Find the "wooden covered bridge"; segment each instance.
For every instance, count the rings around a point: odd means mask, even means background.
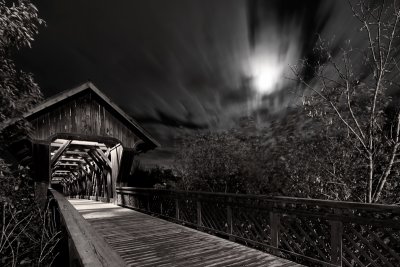
[[[68,250],[69,266],[297,266],[301,264],[313,266],[400,266],[400,207],[395,205],[383,205],[290,198],[149,189],[126,187],[135,155],[155,148],[160,145],[139,125],[90,82],[50,98],[23,116],[34,126],[29,140],[10,142],[10,149],[22,164],[30,165],[34,172],[36,198],[42,202],[52,199],[54,216],[68,237]]]

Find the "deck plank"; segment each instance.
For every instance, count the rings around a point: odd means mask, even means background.
[[[87,200],[70,199],[70,202],[89,223],[103,236],[106,241],[126,262],[128,266],[225,266],[261,266],[282,267],[303,266],[284,259],[205,233],[145,214],[108,203],[104,203]]]

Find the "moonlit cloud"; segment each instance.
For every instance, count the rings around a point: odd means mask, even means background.
[[[104,0],[60,0],[37,2],[40,14],[47,22],[47,27],[42,30],[31,50],[24,52],[19,60],[27,70],[32,71],[47,97],[90,79],[119,105],[135,118],[157,138],[163,146],[159,153],[161,158],[173,154],[174,140],[183,134],[195,131],[228,129],[234,127],[239,117],[255,114],[267,114],[284,109],[292,96],[288,92],[291,85],[285,77],[288,73],[288,65],[293,64],[299,59],[307,56],[315,42],[315,33],[322,32],[344,31],[331,20],[333,7],[337,1],[328,1],[228,0],[151,0],[141,1],[121,0],[116,3]]]
[[[250,74],[253,78],[254,88],[261,94],[265,95],[281,89],[287,84],[286,76],[290,65],[296,64],[301,56],[301,52],[300,49],[302,40],[300,34],[300,27],[301,25],[290,22],[283,26],[283,27],[279,25],[283,22],[275,21],[269,21],[269,25],[266,25],[260,29],[261,32],[250,58]]]

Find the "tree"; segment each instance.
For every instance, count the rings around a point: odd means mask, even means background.
[[[30,46],[34,37],[38,32],[38,25],[45,23],[38,16],[38,11],[35,6],[28,1],[11,2],[8,6],[5,1],[0,0],[0,68],[0,134],[0,172],[3,178],[14,174],[9,168],[9,164],[6,164],[7,147],[11,142],[17,140],[10,140],[10,135],[25,137],[29,132],[30,128],[28,123],[21,119],[21,115],[39,101],[41,100],[42,96],[39,86],[34,82],[32,74],[23,71],[17,68],[13,59],[13,53],[24,47]],[[17,122],[10,127],[11,122]],[[18,182],[18,176],[13,178]]]
[[[321,199],[348,201],[363,201],[359,194],[364,188],[362,184],[359,180],[360,167],[356,158],[343,147],[350,147],[344,143],[346,140],[337,136],[333,135],[331,129],[327,130],[322,122],[309,117],[305,110],[301,107],[289,108],[287,112],[283,117],[272,121],[265,131],[268,133],[268,139],[271,144],[266,152],[269,159],[265,167],[267,171],[266,177],[275,177],[274,180],[281,179],[284,186],[284,195],[288,196]]]
[[[38,27],[45,22],[38,17],[38,11],[34,5],[27,0],[9,1],[0,0],[0,205],[0,266],[14,266],[21,265],[38,266],[51,265],[57,253],[56,247],[61,235],[54,225],[48,210],[39,209],[36,205],[33,193],[33,183],[29,168],[19,165],[7,151],[9,144],[17,138],[26,138],[30,128],[29,124],[21,118],[22,114],[43,98],[39,86],[34,82],[33,75],[17,68],[13,59],[14,53],[25,47],[30,47],[31,43],[38,32]]]
[[[399,88],[398,78],[400,69],[396,58],[399,51],[399,27],[400,9],[396,2],[387,3],[383,1],[365,1],[361,0],[356,3],[348,2],[353,14],[360,24],[360,31],[368,44],[365,49],[357,49],[352,47],[350,39],[337,55],[332,53],[327,42],[321,40],[315,51],[318,58],[313,62],[305,60],[301,65],[291,67],[297,80],[305,89],[303,96],[303,103],[308,115],[321,124],[326,139],[336,140],[330,146],[339,146],[343,152],[342,161],[347,161],[345,165],[352,170],[350,177],[353,183],[361,183],[365,185],[362,199],[368,203],[380,201],[382,196],[399,184],[398,177],[393,174],[398,173],[400,161],[398,157],[400,141],[400,112],[398,99],[393,99],[390,92]],[[335,176],[339,173],[334,164],[325,164]]]
[[[28,1],[18,1],[18,5],[14,3],[10,6],[6,5],[5,0],[0,0],[0,31],[1,35],[0,42],[0,89],[1,93],[0,106],[0,130],[5,127],[4,123],[11,119],[18,117],[25,111],[42,99],[39,86],[34,82],[33,75],[17,68],[12,58],[15,51],[25,47],[30,47],[34,37],[38,32],[38,27],[45,22],[38,17],[38,11],[35,6]]]
[[[268,136],[255,128],[254,121],[250,118],[241,118],[240,128],[234,128],[228,131],[216,132],[200,132],[195,135],[184,137],[175,162],[174,171],[180,179],[177,184],[182,190],[209,191],[214,192],[237,193],[260,194],[282,194],[285,188],[282,177],[267,175],[271,170],[268,167],[268,163],[271,159],[272,154],[268,154],[270,145]]]

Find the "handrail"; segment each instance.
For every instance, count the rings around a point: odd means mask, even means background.
[[[227,193],[215,192],[191,191],[162,189],[148,188],[126,187],[118,187],[117,190],[121,192],[125,190],[134,190],[138,192],[151,192],[149,191],[158,192],[162,192],[172,194],[186,194],[202,196],[230,197],[239,198],[251,198],[280,203],[278,202],[310,204],[325,206],[329,206],[337,208],[349,208],[371,210],[378,210],[380,211],[385,210],[394,212],[400,215],[400,205],[388,204],[367,203],[344,201],[315,199],[278,196],[260,195]]]
[[[70,249],[70,258],[74,258],[73,260],[78,261],[71,265],[72,266],[79,265],[77,266],[94,267],[104,266],[111,267],[127,266],[125,262],[106,242],[80,214],[62,194],[53,189],[49,189],[55,200],[56,200],[62,223],[68,234],[68,241]]]
[[[120,187],[117,190],[117,204],[123,206],[159,216],[212,233],[225,236],[232,240],[263,249],[269,252],[307,265],[340,266],[344,265],[367,266],[371,264],[375,266],[400,266],[400,206],[395,205],[372,204],[286,197],[276,197],[252,195],[171,190],[146,188]]]

